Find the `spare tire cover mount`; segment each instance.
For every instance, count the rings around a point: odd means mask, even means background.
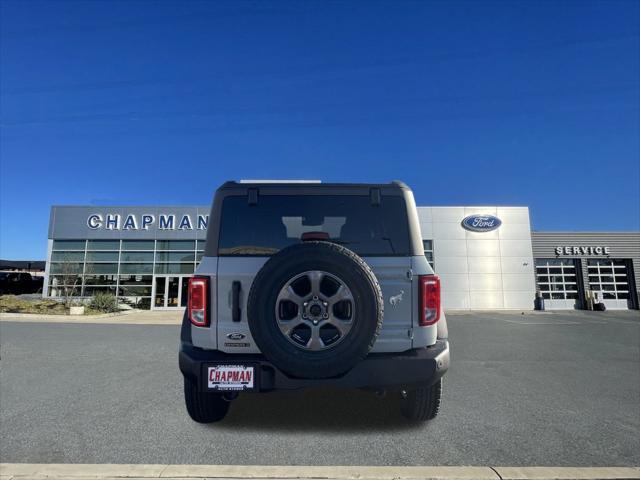
[[[353,295],[347,285],[338,277],[330,273],[318,270],[304,272],[295,276],[285,283],[280,291],[276,300],[275,309],[276,320],[283,335],[297,347],[314,351],[335,347],[350,331],[356,314]]]
[[[378,280],[367,263],[351,250],[341,245],[324,241],[309,241],[284,248],[269,258],[254,278],[247,301],[247,316],[252,337],[262,354],[286,375],[303,378],[328,378],[346,373],[365,357],[373,346],[381,327],[383,318],[383,298]]]

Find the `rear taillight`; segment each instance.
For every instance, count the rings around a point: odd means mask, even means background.
[[[189,319],[194,326],[205,327],[209,324],[207,308],[208,284],[208,278],[204,277],[191,277],[189,281],[188,312]]]
[[[441,307],[440,284],[440,278],[436,275],[427,275],[423,276],[419,276],[419,326],[427,326],[435,324],[439,320]]]

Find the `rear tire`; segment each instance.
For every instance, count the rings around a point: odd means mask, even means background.
[[[401,409],[403,416],[409,420],[416,422],[424,422],[432,419],[436,417],[440,409],[442,392],[442,380],[440,379],[433,385],[426,387],[421,387],[414,390],[408,391],[402,401]]]
[[[195,422],[202,423],[211,423],[220,421],[225,417],[229,409],[230,402],[225,400],[222,394],[217,393],[199,392],[195,382],[185,377],[184,380],[184,393],[186,408],[189,415]]]

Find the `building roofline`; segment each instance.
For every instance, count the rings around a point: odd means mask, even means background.
[[[583,234],[587,235],[600,234],[640,234],[640,230],[618,231],[605,231],[607,230],[599,231],[565,230],[553,231],[549,231],[531,230],[531,234]]]
[[[418,208],[531,208],[527,205],[507,204],[469,204],[465,205],[417,205]]]
[[[137,205],[125,204],[122,205],[118,204],[100,205],[78,204],[58,204],[54,205],[51,205],[51,208],[183,208],[185,207],[190,208],[194,208],[205,207],[208,209],[210,208],[210,204],[183,204],[181,205],[161,204],[156,205],[146,204]]]

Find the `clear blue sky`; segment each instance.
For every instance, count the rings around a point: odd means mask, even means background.
[[[49,210],[51,204],[208,204],[215,187],[228,178],[319,178],[326,181],[386,181],[400,178],[413,187],[419,205],[529,205],[535,230],[637,230],[640,226],[640,66],[640,1],[431,2],[191,2],[1,1],[0,258],[44,259]]]

